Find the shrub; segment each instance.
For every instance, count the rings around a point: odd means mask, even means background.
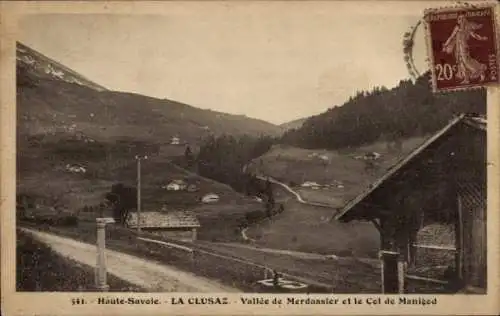
[[[71,215],[36,215],[36,214],[31,217],[25,217],[21,219],[34,223],[43,225],[56,226],[62,226],[69,227],[78,225],[78,217]]]
[[[255,211],[251,211],[245,214],[245,218],[247,223],[250,224],[256,223],[258,221],[262,219],[267,215],[265,211],[261,210],[253,210]]]
[[[70,215],[71,216],[66,216],[58,218],[56,221],[57,225],[60,226],[77,226],[78,224],[78,219],[76,216]]]

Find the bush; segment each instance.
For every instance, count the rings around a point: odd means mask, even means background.
[[[253,224],[266,217],[266,212],[262,210],[256,210],[246,213],[245,216],[246,222],[249,224]]]
[[[58,254],[45,244],[35,239],[30,235],[18,230],[16,236],[17,240],[16,247],[16,291],[41,291],[45,292],[62,291],[95,291],[95,273],[94,269]],[[144,290],[109,274],[108,283],[112,291],[136,292]]]
[[[58,226],[77,226],[79,221],[77,217],[72,215],[63,217],[57,219],[56,222]]]
[[[21,219],[32,223],[44,225],[57,226],[68,227],[77,226],[79,221],[77,216],[72,215],[33,215],[35,216],[20,218]]]

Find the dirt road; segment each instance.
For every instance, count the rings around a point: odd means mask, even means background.
[[[195,275],[172,267],[159,264],[158,263],[108,249],[106,255],[108,273],[150,291],[159,292],[209,292],[213,293],[232,292],[239,292],[238,290],[221,284],[216,281],[201,277]],[[35,238],[48,245],[56,252],[64,256],[92,267],[96,267],[96,246],[71,239],[58,236],[30,229],[22,228],[27,233],[32,234]]]
[[[279,181],[268,176],[263,177],[265,176],[256,175],[256,178],[265,181],[267,180],[272,183],[280,186],[295,197],[298,202],[302,204],[313,206],[328,208],[337,211],[337,208],[332,206],[321,203],[312,202],[306,201],[301,197],[299,193],[298,193],[287,185]]]

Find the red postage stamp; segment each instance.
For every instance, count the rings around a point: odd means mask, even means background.
[[[427,10],[425,16],[427,34],[428,52],[431,65],[433,91],[445,91],[484,86],[499,83],[499,66],[498,43],[495,14],[495,8],[491,6],[473,7],[436,9]]]

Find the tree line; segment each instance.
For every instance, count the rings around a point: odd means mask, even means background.
[[[429,72],[414,81],[408,80],[401,80],[397,87],[390,89],[383,87],[377,87],[370,91],[359,91],[340,107],[332,107],[324,113],[308,118],[301,127],[287,131],[281,139],[282,143],[300,147],[313,149],[317,148],[336,149],[367,144],[380,140],[391,141],[406,137],[419,136],[434,132],[441,128],[455,115],[462,113],[473,113],[484,114],[486,110],[485,90],[474,90],[436,94],[431,91]]]
[[[263,136],[257,138],[248,136],[237,137],[230,135],[223,135],[218,137],[210,136],[202,145],[196,158],[197,169],[199,174],[203,176],[229,185],[239,192],[246,193],[249,182],[249,175],[243,170],[246,164],[268,151],[277,140],[271,137]]]

